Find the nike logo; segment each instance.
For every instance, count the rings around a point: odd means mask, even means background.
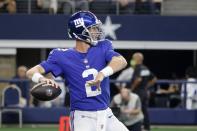
[[[96,119],[96,118],[89,116],[81,115],[81,118],[85,118]]]

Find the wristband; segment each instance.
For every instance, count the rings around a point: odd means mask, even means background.
[[[39,83],[40,78],[45,77],[39,73],[34,73],[32,77],[32,81],[36,83]]]
[[[99,72],[102,72],[105,77],[107,77],[113,74],[113,69],[109,66],[106,67]]]

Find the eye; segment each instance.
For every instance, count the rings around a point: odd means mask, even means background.
[[[99,30],[98,26],[95,25],[95,26],[90,27],[89,30],[91,32],[98,32]]]

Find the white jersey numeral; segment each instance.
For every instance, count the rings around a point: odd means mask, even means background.
[[[93,91],[91,86],[89,86],[86,82],[85,85],[86,93],[87,97],[91,97],[96,96],[101,94],[101,88],[100,87]],[[90,69],[84,70],[83,74],[82,72],[82,77],[85,78],[89,76],[89,75],[93,75],[93,79],[95,79],[98,73],[98,71],[96,69],[92,68]]]

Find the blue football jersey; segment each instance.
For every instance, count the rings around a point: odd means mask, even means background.
[[[63,76],[63,78],[67,81],[70,93],[70,98],[71,110],[82,110],[93,111],[106,109],[108,107],[110,100],[110,98],[109,77],[105,78],[101,83],[101,85],[99,89],[93,86],[92,87],[86,84],[87,81],[95,79],[95,78],[100,70],[101,71],[108,63],[112,58],[114,56],[119,56],[120,54],[114,51],[112,45],[111,41],[107,40],[102,40],[104,41],[100,41],[97,45],[92,47],[88,49],[87,53],[81,53],[75,50],[75,48],[63,49],[55,49],[51,51],[49,55],[47,60],[42,62],[40,65],[44,68],[46,73],[50,72],[55,76]]]

